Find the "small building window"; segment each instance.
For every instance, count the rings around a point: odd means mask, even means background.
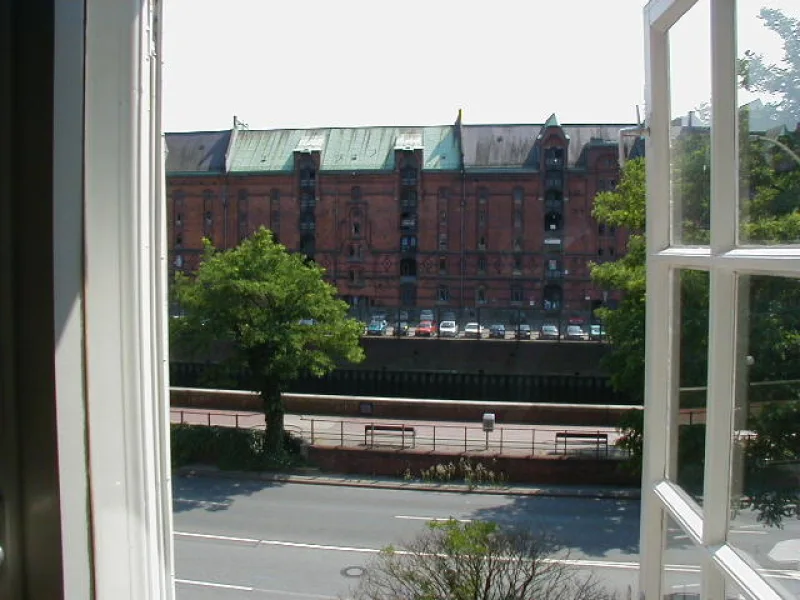
[[[484,274],[486,271],[487,266],[487,262],[485,257],[482,256],[478,258],[478,264],[477,268],[479,274]]]
[[[482,228],[485,227],[486,223],[486,210],[485,208],[481,208],[478,212],[478,226]]]
[[[477,193],[478,201],[479,204],[486,204],[488,201],[488,191],[487,189],[482,187],[478,189]]]
[[[615,249],[612,247],[610,247],[609,246],[608,251],[609,256],[614,256],[615,254]]]
[[[361,225],[360,221],[353,221],[352,224],[351,229],[352,235],[353,237],[357,237],[361,235]]]
[[[447,222],[447,211],[445,210],[441,210],[439,216],[440,220],[440,224],[446,224]]]
[[[449,302],[450,298],[450,291],[448,286],[444,285],[440,285],[438,289],[438,302]]]
[[[445,257],[440,257],[439,260],[439,273],[443,275],[447,274],[447,258]]]
[[[448,238],[447,234],[439,234],[439,238],[438,243],[439,250],[447,250],[448,246]]]
[[[175,217],[175,226],[179,228],[183,226],[183,214],[181,213],[177,213]]]
[[[353,186],[351,189],[351,200],[355,202],[360,201],[362,197],[361,188],[358,186]]]
[[[486,242],[486,238],[485,236],[481,236],[478,240],[478,250],[486,250],[487,245]]]
[[[401,236],[401,251],[406,252],[412,252],[416,250],[417,245],[417,241],[416,236]]]
[[[511,303],[521,303],[523,300],[523,292],[522,287],[518,286],[511,286]]]
[[[183,236],[181,233],[177,233],[175,237],[175,246],[180,248],[183,244]]]
[[[362,257],[362,251],[363,249],[361,244],[350,244],[348,252],[350,259],[355,260],[360,260]]]
[[[522,210],[517,208],[514,212],[514,218],[513,222],[514,228],[518,228],[516,229],[522,228],[523,220],[522,214]]]
[[[514,239],[513,244],[513,248],[514,252],[521,252],[523,249],[523,241],[522,237],[518,237]]]
[[[598,235],[603,236],[606,234],[606,228],[605,224],[599,224],[598,227]]]
[[[417,263],[415,259],[409,258],[405,258],[400,261],[400,271],[401,277],[416,277],[417,273]]]
[[[599,247],[597,252],[598,256],[601,256],[601,258],[604,254],[604,249],[601,247]]]
[[[520,187],[515,187],[512,194],[513,196],[513,201],[515,205],[522,205],[524,198],[524,190]]]
[[[521,254],[515,254],[513,258],[513,269],[515,273],[519,274],[522,270],[523,262]]]
[[[487,300],[486,299],[486,292],[485,287],[481,286],[476,289],[475,298],[477,304],[485,304]]]

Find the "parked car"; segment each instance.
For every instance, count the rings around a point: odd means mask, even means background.
[[[433,310],[426,309],[421,311],[420,312],[420,322],[425,321],[429,321],[433,322],[435,318]]]
[[[367,335],[375,336],[376,335],[380,336],[385,335],[387,328],[387,322],[384,320],[374,320],[369,323],[367,330]]]
[[[394,335],[399,336],[404,336],[409,334],[409,323],[404,320],[396,323],[394,330]]]
[[[589,339],[595,341],[600,341],[606,337],[606,333],[603,327],[599,324],[595,324],[590,326]]]
[[[455,321],[451,320],[442,321],[439,325],[439,337],[457,337],[458,331],[458,327]]]
[[[482,333],[482,329],[478,322],[470,322],[465,326],[464,331],[464,337],[469,338],[480,338]]]
[[[489,328],[489,338],[505,339],[506,330],[504,324],[492,324]]]
[[[564,338],[566,340],[571,340],[576,341],[585,339],[585,333],[581,327],[577,325],[569,325],[566,330]]]
[[[531,326],[527,324],[519,324],[515,331],[515,339],[532,339],[532,333]]]
[[[435,335],[435,324],[430,320],[421,320],[417,326],[414,334],[418,337],[431,337]]]
[[[557,326],[550,324],[544,324],[540,330],[539,339],[546,340],[560,340],[559,331]]]

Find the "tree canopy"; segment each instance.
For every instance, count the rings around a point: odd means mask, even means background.
[[[761,276],[741,276],[746,283],[747,326],[743,333],[753,365],[747,368],[747,401],[752,409],[747,427],[757,435],[745,450],[745,497],[765,523],[779,525],[782,518],[798,512],[798,480],[784,470],[786,462],[800,460],[800,451],[793,439],[800,427],[800,395],[794,381],[800,379],[800,285],[796,279]],[[796,128],[778,127],[770,132],[753,130],[751,104],[740,108],[740,238],[743,243],[775,244],[800,243],[800,137],[797,84],[789,91],[782,86],[788,78],[799,82],[800,31],[797,21],[783,16],[780,12],[766,9],[760,12],[769,27],[782,36],[787,59],[782,66],[765,65],[760,57],[749,52],[741,62],[742,86],[775,94],[776,101],[768,103],[774,122],[794,123]],[[593,215],[601,222],[630,229],[629,253],[615,262],[593,265],[592,277],[600,286],[624,290],[625,296],[617,310],[601,310],[612,347],[606,362],[614,386],[642,402],[644,393],[645,281],[645,187],[643,159],[626,163],[619,188],[597,195]],[[685,244],[709,244],[710,213],[710,132],[706,126],[683,128],[671,141],[673,210],[680,210],[679,230],[672,235]],[[680,387],[681,407],[705,407],[708,357],[709,278],[706,272],[684,270],[680,272]],[[679,481],[689,489],[702,483],[704,425],[681,426],[678,451]],[[635,465],[640,460],[643,436],[641,413],[636,411],[621,424],[623,445],[633,451]]]
[[[347,317],[348,305],[337,298],[335,288],[323,280],[323,269],[300,254],[292,254],[274,240],[271,232],[263,227],[232,250],[219,251],[206,241],[203,258],[196,273],[191,276],[179,274],[175,282],[175,296],[186,315],[173,321],[174,342],[181,348],[204,349],[214,342],[228,342],[232,350],[230,361],[246,368],[252,388],[260,393],[264,401],[267,427],[267,449],[280,454],[283,441],[283,407],[281,396],[286,384],[302,376],[322,376],[335,369],[339,361],[360,362],[365,357],[360,342],[361,324]]]

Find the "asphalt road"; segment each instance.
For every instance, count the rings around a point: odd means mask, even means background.
[[[433,518],[481,519],[548,532],[569,550],[569,558],[581,569],[594,572],[625,598],[628,585],[634,586],[637,572],[639,513],[638,501],[445,493],[197,478],[174,481],[174,519],[178,599],[227,599],[330,598],[345,597],[372,556],[381,548],[411,538]],[[673,591],[697,591],[699,555],[688,540],[674,529],[669,536],[667,586]],[[774,540],[744,518],[740,522],[742,547],[766,549]],[[791,586],[800,584],[783,575],[782,582]]]

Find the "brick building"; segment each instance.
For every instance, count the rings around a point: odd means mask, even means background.
[[[173,267],[189,271],[196,266],[204,236],[220,248],[230,248],[263,224],[290,250],[305,253],[325,268],[328,278],[357,311],[365,314],[375,308],[436,309],[457,311],[500,310],[586,316],[592,307],[616,301],[616,291],[597,289],[590,280],[589,262],[614,259],[625,249],[627,233],[601,227],[590,214],[596,192],[613,188],[617,183],[620,130],[633,124],[560,124],[554,114],[543,124],[529,125],[464,125],[460,113],[455,125],[424,127],[373,127],[251,131],[236,121],[230,131],[167,134],[167,178]],[[623,138],[623,152],[629,155],[640,147],[628,136]]]

